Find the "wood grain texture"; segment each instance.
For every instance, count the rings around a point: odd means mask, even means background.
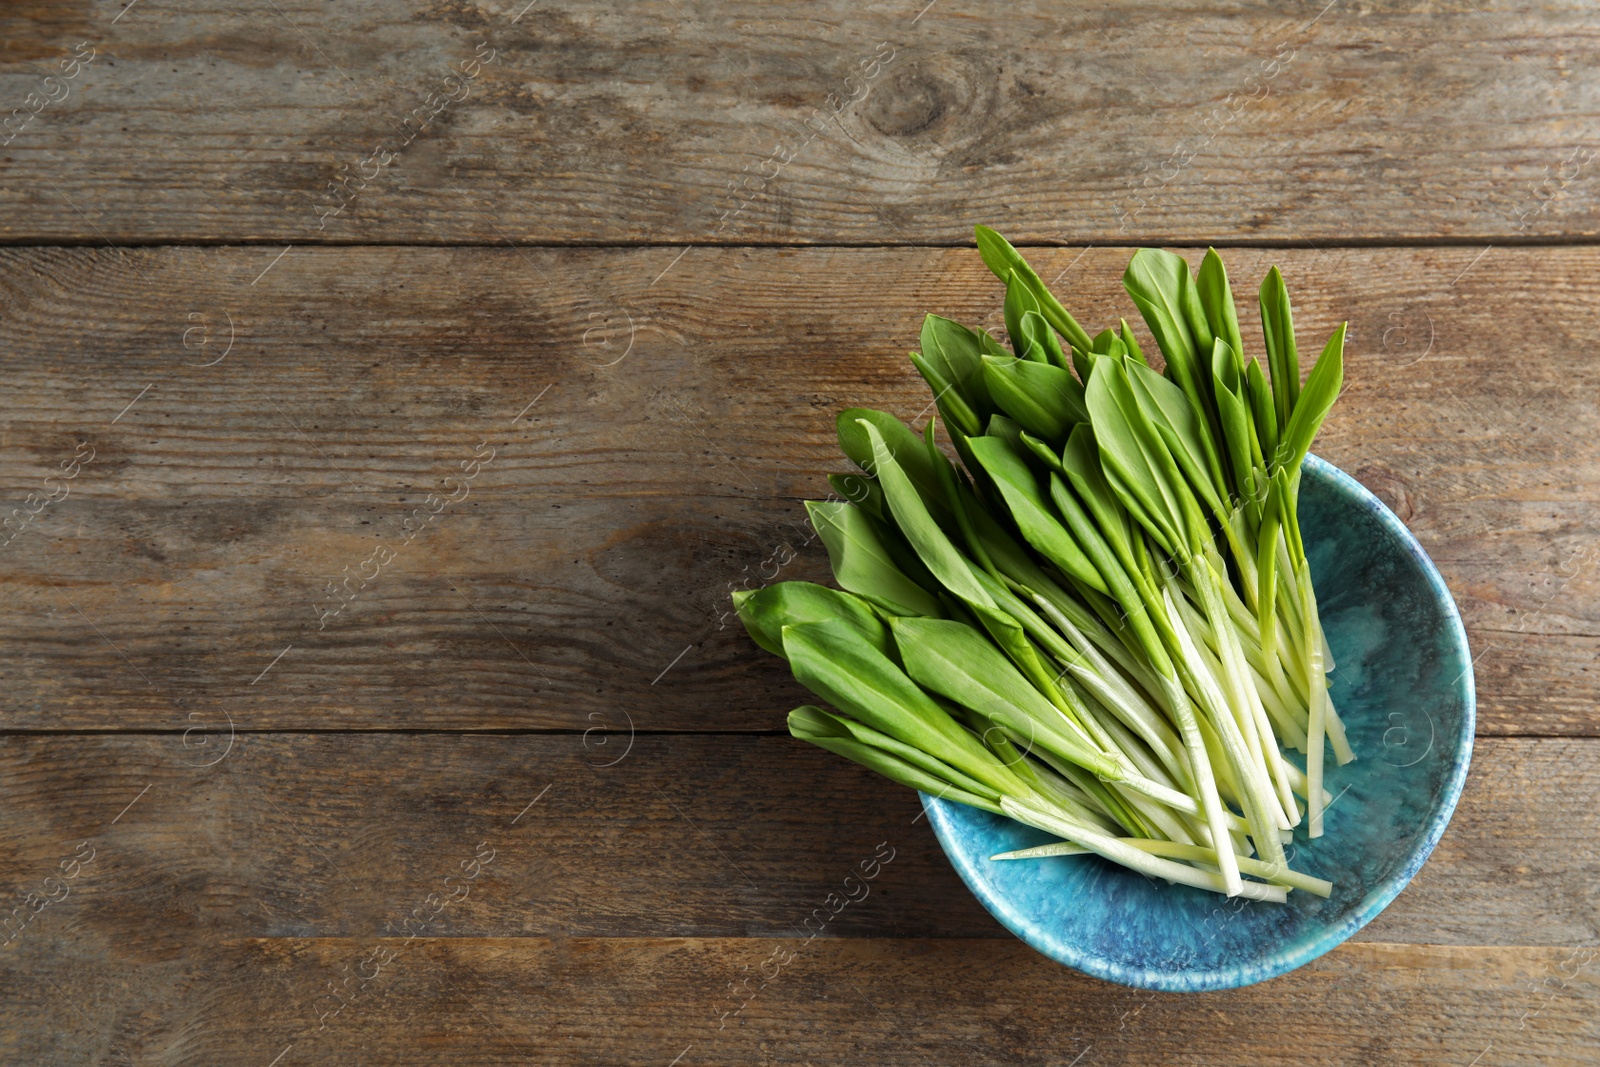
[[[175,728],[231,717],[241,728],[570,728],[630,717],[640,730],[770,729],[802,693],[726,612],[731,588],[827,573],[798,501],[826,494],[825,472],[846,469],[833,441],[833,413],[859,403],[918,418],[928,394],[904,358],[925,309],[998,327],[999,289],[971,250],[774,250],[296,249],[166,249],[13,249],[0,254],[0,309],[10,342],[1,357],[0,494],[19,508],[85,446],[95,451],[65,488],[0,551],[7,633],[5,728]],[[1468,249],[1234,250],[1228,261],[1246,293],[1272,261],[1285,266],[1308,349],[1346,315],[1352,323],[1345,392],[1317,448],[1393,505],[1434,557],[1461,604],[1477,658],[1482,733],[1600,735],[1594,658],[1600,637],[1600,437],[1594,404],[1600,365],[1577,355],[1600,345],[1600,253],[1586,249],[1493,249],[1479,259]],[[1041,251],[1038,266],[1091,324],[1131,313],[1119,284],[1125,250]],[[412,538],[403,525],[433,491],[460,495]],[[493,448],[470,487],[446,480]],[[356,598],[331,617],[340,581]]]
[[[901,2],[441,0],[225,5],[190,0],[0,4],[0,895],[0,1061],[9,1064],[822,1064],[942,1065],[1592,1064],[1600,1054],[1600,678],[1600,362],[1600,195],[1593,11],[1576,4],[1102,4]],[[727,613],[731,589],[827,573],[799,502],[826,493],[836,409],[864,403],[920,420],[928,395],[904,359],[925,310],[1000,329],[1000,289],[965,248],[976,221],[1035,246],[1040,273],[1096,328],[1130,312],[1120,280],[1129,244],[1226,245],[1252,335],[1254,283],[1271,261],[1285,266],[1306,350],[1348,317],[1346,392],[1317,449],[1391,504],[1434,557],[1463,610],[1476,658],[1480,738],[1462,801],[1432,860],[1357,938],[1292,974],[1245,990],[1181,997],[1113,987],[1054,965],[1008,935],[960,885],[909,792],[778,733],[802,691]],[[819,906],[869,868],[870,892],[806,937]]]
[[[978,1062],[1029,1065],[1222,1065],[1442,1063],[1589,1065],[1600,1037],[1600,986],[1594,954],[1561,949],[1464,948],[1349,943],[1286,977],[1238,991],[1150,995],[1075,975],[1013,941],[647,939],[221,939],[187,958],[152,959],[136,936],[114,946],[74,945],[62,957],[96,964],[44,980],[33,961],[0,958],[0,980],[19,989],[3,1012],[36,1025],[0,1030],[0,1047],[13,1062],[88,1062],[187,1065],[278,1061],[277,1067],[335,1062],[642,1065],[871,1063],[916,1065]]]
[[[1034,242],[1593,238],[1600,230],[1592,118],[1600,104],[1590,12],[1578,5],[1510,4],[1176,4],[1154,13],[1132,4],[1013,3],[999,20],[980,4],[736,2],[525,4],[518,2],[229,6],[185,0],[147,5],[10,5],[1,13],[0,102],[23,110],[57,60],[85,42],[97,56],[0,151],[0,236],[19,241],[538,242],[944,243],[969,241],[973,221],[998,223]],[[465,85],[445,79],[476,55],[492,56]]]
[[[1010,937],[965,890],[932,838],[913,793],[789,737],[410,735],[339,734],[247,735],[194,734],[187,749],[179,736],[8,737],[0,748],[0,867],[15,874],[19,901],[86,840],[95,856],[60,904],[48,907],[6,950],[43,955],[81,938],[115,940],[124,929],[141,929],[163,953],[197,949],[213,937],[352,937],[380,935],[419,898],[471,859],[480,842],[497,855],[482,885],[446,913],[428,937],[795,937],[831,893],[862,894],[858,867],[881,871],[864,896],[826,922],[825,937]],[[1592,784],[1600,778],[1600,742],[1587,739],[1483,739],[1451,828],[1418,878],[1358,939],[1459,945],[1600,946],[1600,825]]]

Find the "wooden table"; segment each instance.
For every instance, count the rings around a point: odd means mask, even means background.
[[[6,506],[0,865],[17,907],[0,953],[0,1060],[8,1064],[1276,1064],[1600,1063],[1600,635],[1600,254],[1600,56],[1593,10],[1539,5],[1231,5],[705,2],[103,2],[0,9],[0,105],[14,109],[0,157],[0,475]],[[1393,906],[1350,942],[1291,975],[1243,990],[1181,997],[1109,986],[1047,962],[988,918],[941,857],[912,794],[785,736],[782,717],[802,692],[727,614],[730,589],[826,573],[799,503],[845,465],[832,444],[833,411],[857,403],[917,416],[925,394],[904,357],[925,310],[998,327],[1001,293],[969,245],[975,221],[1008,232],[1088,323],[1133,313],[1118,284],[1130,245],[1223,246],[1238,280],[1282,264],[1308,337],[1349,318],[1348,388],[1317,449],[1383,497],[1418,533],[1462,606],[1477,659],[1480,735],[1462,805],[1432,860]],[[832,913],[845,876],[877,858],[870,895]],[[827,907],[823,937],[801,928]]]

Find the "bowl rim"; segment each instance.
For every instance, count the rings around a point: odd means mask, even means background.
[[[1199,992],[1247,986],[1285,974],[1332,950],[1370,922],[1399,895],[1433,851],[1454,813],[1468,773],[1476,728],[1475,665],[1457,604],[1434,564],[1405,524],[1367,488],[1341,469],[1313,454],[1308,454],[1301,470],[1331,480],[1332,485],[1372,512],[1413,558],[1442,608],[1445,625],[1461,652],[1466,665],[1456,683],[1464,688],[1462,736],[1456,747],[1454,768],[1443,786],[1443,794],[1424,830],[1399,868],[1374,886],[1352,912],[1312,937],[1284,947],[1265,959],[1194,971],[1171,971],[1125,965],[1066,943],[1051,932],[1016,915],[980,874],[973,857],[952,846],[956,803],[920,793],[923,809],[945,854],[971,892],[999,922],[1035,950],[1074,969],[1105,980],[1139,988],[1173,992]]]

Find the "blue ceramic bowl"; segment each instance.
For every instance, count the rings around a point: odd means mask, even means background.
[[[1330,950],[1372,920],[1407,885],[1442,835],[1465,782],[1474,734],[1475,704],[1471,657],[1456,606],[1434,566],[1398,518],[1354,479],[1313,455],[1305,463],[1299,515],[1327,638],[1336,662],[1331,693],[1358,759],[1341,768],[1328,756],[1326,786],[1334,795],[1321,838],[1312,841],[1298,828],[1290,856],[1292,866],[1334,882],[1331,899],[1293,891],[1287,904],[1250,902],[1151,879],[1093,856],[993,862],[990,855],[1052,841],[1049,835],[987,812],[923,795],[923,805],[942,846],[968,887],[1000,922],[1038,951],[1066,965],[1111,982],[1167,991],[1200,991],[1243,986],[1283,974]]]

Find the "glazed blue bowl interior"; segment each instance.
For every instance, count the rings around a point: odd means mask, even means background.
[[[1299,827],[1290,854],[1291,866],[1334,882],[1331,899],[1293,891],[1287,904],[1248,902],[1154,880],[1091,855],[995,863],[989,856],[1053,840],[1042,832],[998,816],[923,794],[923,804],[940,842],[964,881],[996,918],[1035,949],[1071,967],[1110,981],[1151,989],[1197,991],[1243,986],[1282,974],[1328,951],[1366,924],[1396,897],[1432,851],[1454,810],[1467,772],[1474,731],[1475,707],[1471,658],[1456,607],[1434,566],[1397,517],[1355,480],[1313,455],[1305,462],[1299,513],[1320,610],[1335,663],[1331,693],[1358,759],[1342,768],[1327,756],[1326,788],[1336,796],[1325,816],[1324,836],[1314,841]]]

